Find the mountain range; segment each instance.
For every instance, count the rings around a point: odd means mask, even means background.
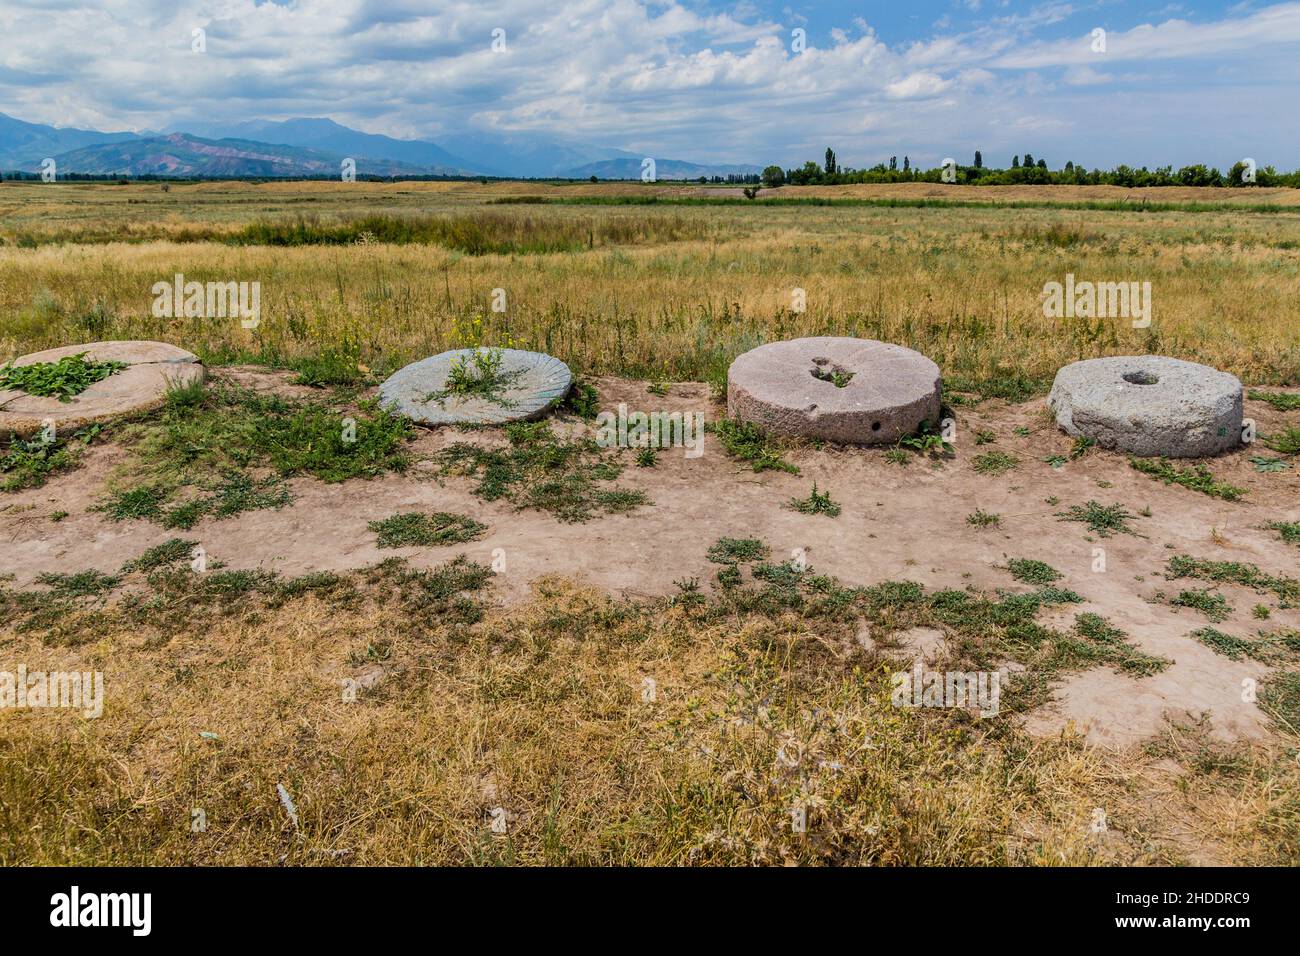
[[[636,179],[641,175],[642,155],[624,150],[527,134],[456,133],[444,138],[444,145],[420,140],[405,140],[358,131],[324,118],[297,118],[281,121],[255,120],[233,124],[191,123],[157,132],[102,132],[29,123],[0,112],[0,169],[38,173],[45,158],[54,158],[59,174],[235,178],[337,176],[346,157],[354,160],[358,176],[490,176],[494,177]],[[758,173],[759,166],[697,164],[675,159],[655,157],[658,179],[678,179]]]

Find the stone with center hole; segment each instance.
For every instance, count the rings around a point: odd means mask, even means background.
[[[927,357],[901,346],[871,340],[843,337],[816,337],[769,343],[737,357],[728,374],[728,413],[732,418],[756,424],[773,434],[857,444],[891,444],[918,431],[924,422],[938,426],[940,413],[940,371]]]

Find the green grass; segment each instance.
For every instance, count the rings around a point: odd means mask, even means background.
[[[769,547],[758,539],[738,539],[722,537],[707,551],[707,558],[712,562],[722,564],[746,563],[766,559],[769,553]]]
[[[650,502],[642,491],[605,487],[606,483],[617,479],[623,469],[613,457],[605,454],[591,438],[565,439],[555,434],[546,421],[513,423],[505,428],[508,446],[488,448],[460,441],[440,451],[434,459],[443,475],[458,474],[478,480],[475,493],[486,501],[506,500],[521,510],[528,509],[549,512],[564,523],[585,522],[597,514],[625,513]]]
[[[966,522],[972,526],[981,528],[992,527],[1000,525],[1001,517],[999,514],[987,512],[977,508],[976,511],[970,514],[966,518]]]
[[[1246,493],[1244,489],[1216,480],[1207,467],[1201,463],[1184,468],[1178,468],[1165,458],[1151,459],[1141,459],[1130,456],[1129,463],[1132,468],[1168,484],[1177,484],[1213,497],[1229,501],[1239,501]]]
[[[1109,537],[1115,534],[1138,534],[1129,527],[1128,522],[1135,517],[1119,503],[1105,506],[1091,499],[1084,505],[1075,505],[1062,512],[1057,513],[1057,517],[1063,521],[1080,522],[1086,524],[1090,531],[1102,537]]]
[[[487,526],[465,515],[445,512],[423,513],[418,511],[393,515],[385,519],[368,523],[369,530],[377,534],[377,547],[390,548],[412,546],[442,546],[475,540],[482,537],[487,530]]]
[[[1267,392],[1256,390],[1250,390],[1247,395],[1251,400],[1262,401],[1269,404],[1278,411],[1289,411],[1300,410],[1300,393]]]
[[[829,492],[818,492],[815,482],[809,496],[802,499],[791,499],[788,506],[798,512],[811,515],[822,514],[832,517],[838,517],[842,510],[840,505],[832,500]]]
[[[331,484],[406,469],[410,459],[402,448],[413,432],[408,421],[368,401],[355,408],[326,400],[297,401],[238,388],[205,389],[189,387],[171,392],[161,413],[124,431],[131,452],[125,477],[113,480],[114,489],[96,508],[115,520],[148,519],[170,528],[189,529],[205,517],[222,519],[252,510],[282,508],[293,501],[286,480],[306,474]]]
[[[714,432],[728,455],[751,465],[754,471],[778,470],[798,475],[799,469],[782,458],[773,441],[763,430],[754,424],[730,419],[724,419],[706,427]]]
[[[113,361],[97,362],[85,359],[86,351],[51,362],[38,363],[17,367],[10,365],[0,367],[0,390],[16,389],[34,396],[56,397],[63,402],[68,402],[94,384],[128,367],[126,363]]]
[[[40,574],[36,579],[38,583],[49,586],[53,595],[60,598],[98,597],[108,593],[121,583],[121,576],[104,574],[93,569],[70,574],[49,572]]]
[[[1063,576],[1060,572],[1043,562],[1031,559],[1012,559],[1008,561],[1007,568],[1014,578],[1025,583],[1041,586],[1048,585],[1060,580]]]
[[[1020,462],[1015,456],[999,451],[994,451],[976,456],[972,459],[974,470],[979,474],[989,476],[999,476],[1018,466]]]
[[[1300,522],[1271,522],[1266,526],[1272,530],[1277,531],[1281,539],[1285,542],[1292,544],[1300,545]]]
[[[1292,578],[1267,574],[1254,565],[1245,563],[1203,560],[1184,555],[1178,555],[1168,559],[1166,577],[1171,580],[1187,577],[1222,583],[1231,583],[1251,588],[1258,592],[1272,591],[1280,598],[1282,607],[1300,606],[1300,581]]]
[[[198,542],[176,538],[172,538],[165,542],[149,549],[139,556],[123,565],[123,573],[138,571],[148,572],[171,566],[183,561],[189,561]]]
[[[1278,473],[1291,470],[1291,463],[1285,458],[1281,458],[1258,455],[1251,456],[1249,460],[1258,473]]]
[[[1191,633],[1191,637],[1220,654],[1233,660],[1240,660],[1246,657],[1259,660],[1267,659],[1267,655],[1260,642],[1248,640],[1227,634],[1211,627],[1205,627]]]
[[[1182,590],[1170,603],[1175,606],[1188,608],[1200,611],[1211,621],[1217,623],[1224,621],[1231,615],[1232,609],[1223,595],[1206,589]]]
[[[62,439],[47,440],[43,435],[30,439],[13,438],[8,447],[0,457],[0,491],[11,492],[43,486],[50,477],[75,469],[79,455],[79,447]]]
[[[1288,455],[1300,455],[1300,426],[1292,426],[1280,432],[1271,435],[1264,438],[1264,443],[1271,449],[1277,452]]]

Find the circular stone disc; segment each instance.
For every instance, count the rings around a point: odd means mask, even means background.
[[[770,343],[743,354],[735,360],[728,371],[728,413],[733,418],[754,423],[775,434],[858,444],[892,443],[917,431],[925,420],[937,425],[940,417],[940,370],[934,362],[917,352],[898,345],[847,337],[815,337]]]
[[[432,425],[457,424],[498,424],[537,417],[567,396],[573,378],[567,365],[554,357],[540,353],[511,349],[501,349],[503,382],[495,397],[442,395],[453,361],[473,357],[475,349],[461,349],[446,352],[409,364],[392,375],[379,388],[381,404],[415,421]]]
[[[1210,367],[1173,358],[1147,355],[1107,357],[1073,363],[1058,371],[1048,400],[1059,426],[1070,435],[1088,437],[1104,448],[1126,452],[1141,457],[1208,457],[1228,450],[1240,444],[1243,421],[1242,384],[1236,377]]]
[[[162,405],[169,387],[204,379],[205,370],[196,355],[172,345],[149,341],[111,341],[61,347],[23,356],[13,362],[16,367],[51,362],[84,352],[88,360],[127,362],[128,367],[90,386],[66,403],[53,396],[34,396],[17,389],[0,390],[0,435],[14,434],[23,438],[41,430],[51,421],[57,432],[65,432],[132,413],[151,410]]]

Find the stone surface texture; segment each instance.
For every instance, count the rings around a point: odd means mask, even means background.
[[[756,424],[772,434],[855,444],[890,444],[917,431],[924,421],[938,426],[940,415],[940,370],[933,361],[906,347],[871,340],[843,337],[813,337],[770,343],[744,353],[733,362],[728,373],[728,416]],[[842,387],[825,378],[848,378]]]
[[[472,357],[475,349],[461,349],[446,352],[409,364],[393,374],[379,388],[381,404],[415,421],[430,425],[467,424],[499,424],[538,417],[565,398],[572,384],[572,376],[566,364],[551,356],[540,353],[503,348],[501,372],[506,379],[497,400],[474,396],[438,396],[444,391],[453,361]]]
[[[152,410],[163,403],[169,387],[204,379],[205,368],[194,354],[166,343],[147,341],[111,341],[60,347],[20,357],[12,363],[17,366],[51,362],[84,352],[88,360],[127,362],[128,367],[91,386],[65,403],[56,397],[33,396],[19,390],[0,390],[0,435],[31,436],[43,430],[47,422],[52,423],[57,433],[64,433],[129,414]]]
[[[1162,356],[1118,356],[1080,361],[1058,371],[1048,401],[1059,425],[1068,435],[1089,437],[1101,447],[1143,457],[1162,456],[1172,458],[1213,456],[1237,447],[1241,442],[1243,419],[1243,386],[1236,377],[1207,366]]]

